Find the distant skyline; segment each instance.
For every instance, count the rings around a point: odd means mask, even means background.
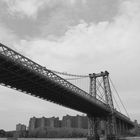
[[[140,68],[139,59],[140,61],[140,25],[140,1],[136,0],[60,0],[0,0],[0,42],[26,56],[45,67],[53,70],[77,74],[84,74],[95,73],[106,70],[109,71],[111,77],[123,101],[132,120],[137,119],[140,123],[140,111],[139,107],[140,93],[139,95],[140,88],[139,84],[140,76],[139,72]],[[0,127],[6,130],[11,130],[15,129],[15,125],[19,123],[19,122],[27,125],[29,118],[33,116],[40,117],[44,116],[48,117],[53,116],[57,116],[61,117],[66,114],[77,115],[79,112],[56,105],[17,91],[0,86],[0,112],[1,116],[0,121]]]

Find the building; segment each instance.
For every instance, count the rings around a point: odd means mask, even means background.
[[[72,116],[66,115],[68,116],[63,116],[62,123],[62,127],[72,128],[71,127],[71,120]]]
[[[65,115],[67,116],[63,116],[62,123],[62,127],[69,128],[80,128],[87,129],[88,127],[88,120],[87,116],[81,116],[79,115],[75,116]]]
[[[84,129],[88,129],[88,117],[86,116],[82,116],[81,120],[82,118],[82,122],[81,127]]]
[[[27,136],[26,125],[22,124],[21,125],[20,123],[16,125],[16,132],[14,134],[15,137],[26,137]]]
[[[62,117],[64,118],[61,120],[60,121],[58,117],[44,118],[46,117],[38,118],[34,117],[30,118],[29,125],[29,131],[33,131],[38,129],[55,128],[78,128],[87,129],[88,127],[88,120],[87,116],[79,116],[81,115],[73,116],[67,115]]]
[[[29,131],[32,130],[39,129],[40,128],[44,129],[42,128],[50,128],[48,127],[53,128],[57,128],[61,126],[61,122],[57,116],[57,118],[55,117],[48,118],[42,117],[43,118],[38,118],[32,117],[34,118],[30,118],[29,125]]]
[[[51,130],[56,128],[60,128],[61,126],[61,122],[58,117],[56,118],[57,117],[45,118],[46,117],[39,118],[33,117],[31,118],[30,118],[28,130],[28,133],[29,137],[46,137],[48,133],[48,130]]]
[[[139,125],[137,120],[134,120],[134,123],[135,127],[138,127]]]
[[[26,131],[26,125],[22,124],[20,124],[20,123],[16,125],[16,131]]]
[[[31,137],[62,137],[60,136],[65,137],[75,135],[86,135],[87,133],[88,124],[88,120],[87,116],[81,116],[79,115],[75,116],[65,115],[67,116],[63,116],[62,120],[58,120],[60,119],[58,117],[44,118],[46,117],[38,118],[34,117],[30,118],[28,130],[28,136]]]

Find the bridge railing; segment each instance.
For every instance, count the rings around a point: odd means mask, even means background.
[[[61,86],[65,87],[65,88],[70,90],[74,92],[76,94],[80,94],[80,95],[88,98],[89,100],[94,101],[94,103],[99,105],[103,108],[108,110],[109,109],[107,105],[101,101],[97,99],[94,99],[94,97],[83,90],[74,85],[61,77],[57,75],[50,70],[45,67],[42,66],[38,64],[26,57],[18,53],[10,48],[9,48],[6,46],[0,43],[0,55],[6,56],[7,57],[13,60],[14,62],[22,65],[29,69],[39,73],[40,74],[44,76],[50,80],[60,85]]]

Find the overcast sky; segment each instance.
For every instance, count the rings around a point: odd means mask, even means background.
[[[108,70],[113,81],[123,101],[132,120],[137,119],[140,123],[140,109],[139,111],[140,103],[140,75],[139,73],[140,67],[140,1],[138,0],[23,0],[0,0],[0,42],[28,57],[40,64],[54,70],[77,74],[86,74]],[[0,87],[0,127],[6,130],[11,130],[15,129],[15,125],[20,122],[28,125],[29,119],[31,116],[42,117],[60,116],[67,114],[76,115],[78,112],[69,109],[55,105],[37,98],[26,95],[5,87]]]

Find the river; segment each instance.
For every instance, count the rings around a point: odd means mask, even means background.
[[[88,140],[85,138],[18,138],[18,140]],[[140,137],[128,137],[124,139],[120,139],[123,140],[140,140]],[[0,138],[0,140],[7,140],[7,138]],[[102,140],[102,139],[101,138],[101,140]]]

